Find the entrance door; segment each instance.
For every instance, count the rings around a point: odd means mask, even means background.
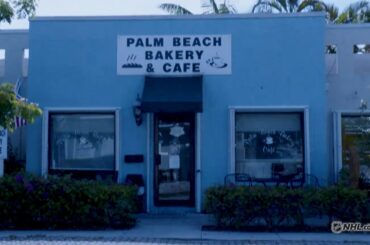
[[[155,117],[154,146],[155,144],[154,169],[154,202],[156,206],[194,206],[195,152],[195,114],[157,114]]]

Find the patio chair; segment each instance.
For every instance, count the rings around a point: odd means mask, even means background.
[[[298,176],[290,181],[288,185],[292,188],[300,188],[309,187],[316,188],[320,188],[320,184],[318,179],[315,175],[309,174],[305,174]]]

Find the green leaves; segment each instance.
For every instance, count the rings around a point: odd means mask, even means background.
[[[349,23],[366,23],[370,22],[370,3],[367,1],[358,1],[348,6],[343,13],[341,13],[335,20],[334,18],[334,22],[338,24]]]
[[[333,4],[327,4],[323,1],[319,0],[258,0],[258,2],[253,6],[252,13],[289,13],[302,12],[321,11],[325,11],[327,14],[327,21],[338,24],[349,23],[365,23],[370,22],[370,4],[368,0],[361,0],[352,4],[348,6],[346,10],[339,14],[338,8]]]
[[[267,227],[268,230],[273,230],[288,226],[306,228],[305,219],[310,218],[321,218],[325,217],[329,223],[334,220],[357,222],[369,222],[370,216],[370,202],[365,191],[339,186],[325,187],[327,188],[315,189],[306,188],[302,189],[291,189],[280,187],[276,188],[252,187],[214,187],[207,190],[205,201],[205,208],[206,212],[213,214],[216,220],[218,227],[225,229],[243,229],[253,226]]]
[[[255,13],[270,13],[274,12],[281,13],[290,13],[301,12],[318,11],[322,11],[326,9],[326,6],[324,2],[319,0],[301,0],[303,1],[297,0],[259,0],[253,7],[252,12]]]
[[[28,16],[33,16],[35,15],[37,3],[36,0],[14,0],[12,1],[15,9],[16,9],[17,17],[20,18],[25,18]]]
[[[4,22],[5,21],[9,23],[11,23],[11,21],[15,14],[16,13],[18,18],[24,18],[28,16],[33,16],[35,13],[37,4],[36,1],[38,0],[0,0],[0,22]]]
[[[13,16],[14,16],[14,12],[12,7],[11,6],[8,1],[2,0],[0,0],[0,22],[6,21],[6,22],[10,23]]]
[[[15,116],[21,117],[29,123],[33,123],[35,119],[42,114],[42,110],[38,106],[37,104],[31,103],[24,99],[20,100],[17,99],[15,94],[13,90],[14,84],[4,83],[0,85],[0,126],[1,126],[7,129],[11,132],[15,129],[14,120]]]
[[[227,0],[224,0],[224,2],[218,5],[217,4],[215,0],[206,0],[202,2],[202,7],[206,10],[202,13],[205,14],[226,14],[235,13],[237,12],[231,4],[229,4]],[[177,15],[192,15],[193,13],[187,9],[180,5],[171,3],[164,3],[160,5],[159,6],[160,9],[164,10],[170,14]]]
[[[14,176],[8,175],[0,179],[0,229],[80,229],[103,228],[128,228],[133,226],[135,222],[134,212],[136,212],[136,195],[137,191],[135,187],[102,182],[83,180],[74,180],[67,176],[61,177],[51,176],[45,178],[19,173]]]
[[[192,15],[193,13],[185,8],[179,5],[170,3],[164,3],[160,5],[159,4],[159,8],[166,11],[167,12],[174,15]]]

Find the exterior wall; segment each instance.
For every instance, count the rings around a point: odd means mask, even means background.
[[[354,54],[354,45],[361,44],[370,44],[370,24],[358,24],[354,25],[327,25],[325,45],[335,45],[337,48],[337,54],[326,55],[326,69],[328,117],[329,147],[330,151],[335,153],[329,155],[330,159],[333,164],[331,169],[333,178],[337,173],[338,169],[341,165],[340,161],[341,157],[341,139],[340,112],[361,113],[360,107],[362,99],[366,102],[370,102],[370,54],[366,54],[358,55]]]
[[[326,45],[331,45],[333,44],[337,46],[337,54],[332,58],[327,58],[327,78],[328,110],[355,110],[359,108],[361,99],[368,100],[370,99],[370,90],[369,86],[370,82],[370,54],[356,55],[353,52],[353,46],[356,44],[370,44],[370,25],[366,24],[361,25],[328,25],[326,33]],[[335,74],[334,70],[338,70]]]
[[[38,103],[42,108],[51,107],[120,107],[120,129],[119,180],[122,181],[127,173],[140,173],[146,176],[151,163],[152,155],[151,147],[150,117],[146,117],[142,126],[136,126],[132,111],[137,95],[142,93],[144,82],[144,76],[118,76],[116,68],[117,56],[117,36],[121,35],[232,34],[232,75],[204,75],[203,111],[200,115],[200,137],[201,187],[203,191],[211,186],[223,184],[224,176],[229,172],[230,160],[230,125],[229,108],[235,106],[262,107],[307,107],[309,111],[309,150],[311,173],[319,177],[322,183],[327,183],[329,171],[327,142],[327,130],[325,117],[327,112],[326,106],[324,56],[323,48],[325,39],[325,19],[323,15],[312,14],[310,15],[252,16],[224,17],[201,16],[197,17],[169,17],[97,18],[84,19],[80,18],[42,18],[31,21],[30,30],[30,47],[32,51],[32,57],[30,61],[30,78],[29,99]],[[39,174],[41,173],[41,160],[42,120],[40,119],[28,128],[27,170]],[[125,164],[122,157],[126,154],[143,154],[148,161],[143,164]]]
[[[23,81],[20,93],[23,96],[25,96],[27,92],[27,75],[23,73],[24,69],[28,70],[27,69],[28,64],[23,61],[23,53],[25,49],[28,49],[28,30],[0,30],[0,49],[5,49],[5,72],[4,76],[0,77],[0,83],[7,82],[12,83],[16,83],[18,79],[22,79]],[[15,131],[10,137],[11,140],[10,143],[13,147],[13,152],[20,160],[25,160],[25,142],[24,138],[26,134],[25,128],[20,128]]]

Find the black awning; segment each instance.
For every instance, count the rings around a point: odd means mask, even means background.
[[[202,112],[202,99],[203,93],[202,76],[193,76],[189,77],[145,77],[145,84],[142,97],[142,111],[145,112]]]

